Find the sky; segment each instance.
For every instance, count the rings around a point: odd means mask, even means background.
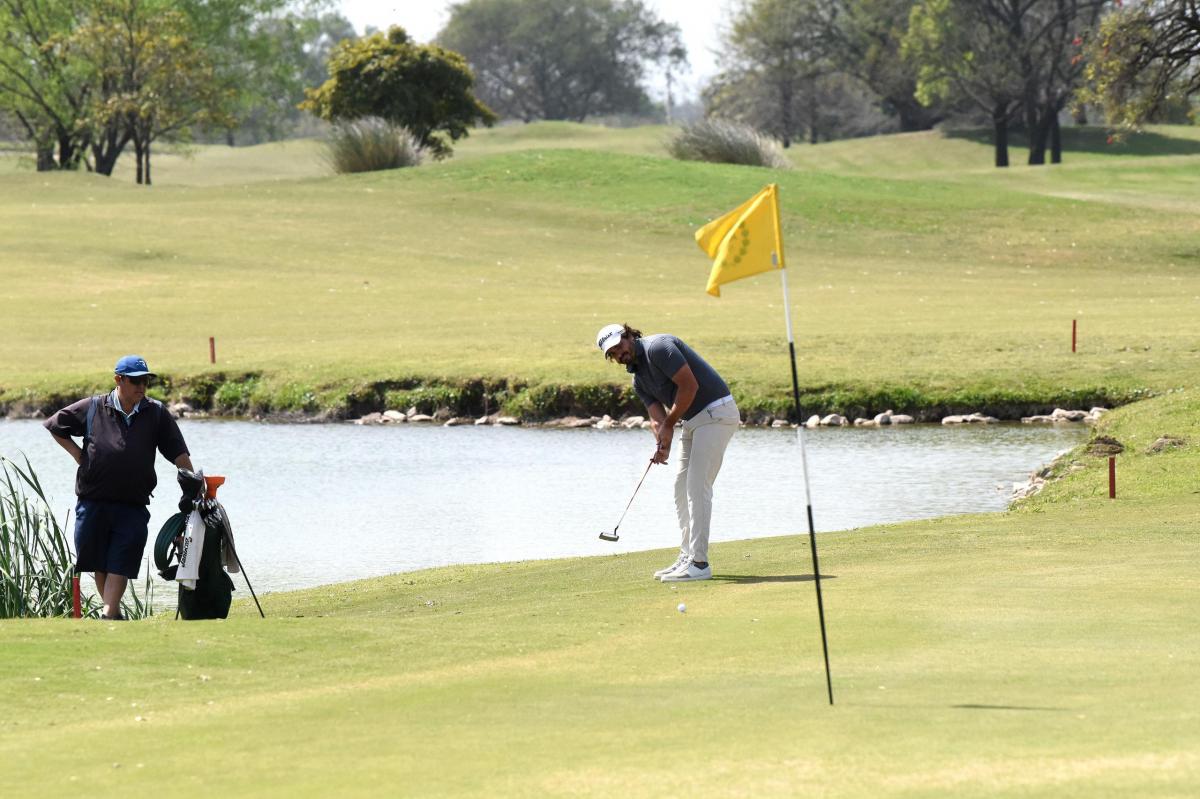
[[[715,58],[711,51],[716,45],[718,26],[724,23],[730,0],[642,0],[662,20],[680,25],[692,72],[683,77],[681,94],[695,96],[702,85],[717,72]],[[360,32],[368,25],[385,30],[389,25],[400,24],[417,40],[425,43],[432,39],[448,19],[448,9],[454,0],[340,0],[341,13],[349,19]]]

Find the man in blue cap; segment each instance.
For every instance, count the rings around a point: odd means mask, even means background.
[[[154,460],[156,450],[177,467],[193,471],[188,448],[172,415],[158,400],[145,398],[146,390],[154,376],[141,356],[131,355],[119,359],[114,370],[115,388],[107,394],[84,398],[60,410],[43,422],[56,441],[77,462],[75,540],[77,555],[76,572],[93,572],[105,619],[121,619],[121,600],[129,580],[138,576],[148,533],[149,499],[157,483]],[[76,444],[72,437],[82,437],[82,446]]]

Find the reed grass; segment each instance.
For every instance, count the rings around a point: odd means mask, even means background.
[[[755,129],[744,124],[718,119],[709,119],[685,126],[667,142],[667,148],[672,157],[680,160],[767,167],[783,169],[792,166],[777,141]]]
[[[423,151],[416,139],[407,129],[376,117],[367,117],[335,125],[325,144],[325,158],[334,171],[340,174],[366,172],[418,166],[423,158]]]
[[[24,467],[0,455],[0,603],[0,618],[67,617],[71,616],[73,601],[72,582],[75,560],[67,531],[70,512],[59,522],[52,511],[39,479],[28,458],[24,458]],[[147,567],[140,596],[132,581],[122,606],[122,615],[129,620],[153,616],[153,583]],[[97,596],[84,594],[81,598],[81,612],[84,617],[98,618],[103,607]]]

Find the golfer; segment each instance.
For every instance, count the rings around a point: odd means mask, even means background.
[[[193,470],[186,444],[173,417],[159,401],[144,397],[153,376],[143,358],[131,354],[116,361],[113,390],[109,394],[85,398],[58,411],[43,423],[56,441],[78,464],[76,483],[77,502],[75,530],[76,572],[93,572],[98,593],[102,597],[104,619],[121,619],[121,602],[129,579],[137,578],[148,534],[149,498],[157,483],[154,465],[155,450],[178,467]],[[82,448],[74,442],[72,437],[82,437]]]
[[[656,442],[652,463],[666,464],[676,424],[682,421],[681,449],[675,487],[675,503],[682,536],[680,555],[673,564],[653,574],[664,582],[707,580],[712,576],[708,555],[713,488],[727,445],[740,424],[739,412],[726,383],[712,367],[678,337],[665,334],[646,336],[627,325],[610,324],[598,331],[597,345],[606,358],[624,365],[633,376],[633,388],[648,410]]]

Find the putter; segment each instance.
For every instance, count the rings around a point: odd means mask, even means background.
[[[601,540],[614,542],[620,540],[617,531],[639,490],[653,463],[652,460],[647,466],[645,471],[642,476],[618,522],[611,533],[603,532],[598,535]]]

